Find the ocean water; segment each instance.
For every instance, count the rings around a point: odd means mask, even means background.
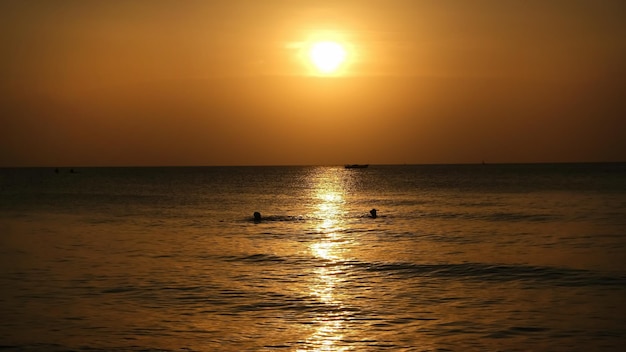
[[[80,168],[74,170],[41,168],[0,170],[0,351],[619,351],[626,340],[626,164],[446,165],[371,166],[365,170],[325,167]],[[263,214],[260,222],[253,221],[254,210]],[[368,212],[376,207],[379,217],[371,218]]]

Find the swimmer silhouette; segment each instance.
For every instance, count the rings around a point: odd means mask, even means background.
[[[373,218],[377,218],[377,210],[375,209],[371,209],[370,212],[370,216]]]
[[[253,213],[254,221],[257,222],[261,221],[261,216],[260,212],[255,212]]]

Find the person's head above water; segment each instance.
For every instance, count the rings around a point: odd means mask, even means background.
[[[253,215],[255,221],[259,221],[261,220],[261,216],[260,212],[254,212]]]
[[[370,210],[370,213],[372,218],[376,218],[377,216],[377,210],[373,208],[373,209]]]

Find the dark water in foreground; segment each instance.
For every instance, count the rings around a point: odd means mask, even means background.
[[[50,169],[0,169],[0,350],[17,351],[549,351],[618,351],[626,339],[626,164],[557,164],[551,165],[372,166],[363,170],[335,167],[90,168],[56,173]],[[252,213],[259,210],[266,219],[259,223],[252,222]],[[368,218],[369,209],[377,207],[379,218]]]

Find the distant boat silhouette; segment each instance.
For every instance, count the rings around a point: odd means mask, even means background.
[[[366,168],[370,165],[366,164],[346,164],[345,167],[347,169],[362,168]]]

